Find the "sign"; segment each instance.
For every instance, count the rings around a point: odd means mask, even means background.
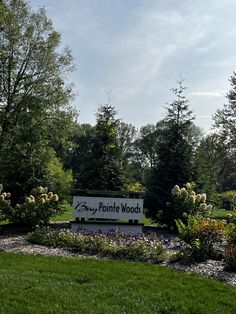
[[[143,212],[143,199],[120,198],[102,197],[75,196],[73,198],[73,213],[75,218],[83,218],[88,219],[92,218],[99,219],[118,219],[141,220]]]

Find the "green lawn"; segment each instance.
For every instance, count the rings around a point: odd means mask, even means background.
[[[213,210],[212,213],[211,217],[217,219],[221,220],[222,219],[226,219],[228,214],[230,214],[234,215],[235,213],[234,211],[226,210]]]
[[[52,218],[52,221],[69,221],[73,220],[72,211],[72,206],[69,204],[66,204],[62,205],[62,206],[64,210],[62,214],[60,215],[58,215]]]
[[[130,313],[176,313],[194,313],[198,314],[203,313],[236,313],[236,289],[228,285],[192,274],[183,273],[160,266],[141,263],[97,260],[55,257],[46,257],[0,253],[0,267],[1,271],[0,290],[0,313],[97,313]]]

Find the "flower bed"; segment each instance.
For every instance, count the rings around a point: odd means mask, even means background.
[[[66,247],[83,254],[88,254],[106,256],[116,258],[129,259],[143,261],[149,261],[153,263],[159,263],[164,259],[165,253],[165,246],[154,234],[145,236],[143,235],[138,236],[134,235],[125,235],[114,232],[109,232],[106,234],[98,233],[94,234],[84,231],[80,233],[73,233],[67,229],[56,230],[49,227],[45,227],[41,228],[35,228],[37,229],[28,235],[28,239],[31,243],[40,244],[52,247]]]

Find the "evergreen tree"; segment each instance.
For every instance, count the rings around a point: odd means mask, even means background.
[[[93,181],[94,187],[104,190],[118,190],[123,189],[124,185],[124,175],[122,165],[122,159],[121,150],[119,146],[118,139],[118,131],[119,121],[116,117],[116,112],[114,108],[110,105],[105,105],[100,107],[97,113],[96,135],[95,140],[93,151],[94,165]]]
[[[235,71],[229,80],[231,84],[231,88],[226,97],[228,101],[223,107],[222,109],[217,110],[216,114],[213,117],[214,123],[214,127],[217,134],[220,139],[221,147],[223,146],[223,149],[221,149],[220,163],[220,167],[219,172],[221,174],[219,177],[219,184],[221,191],[231,190],[236,189],[236,151],[236,73]]]
[[[125,184],[125,178],[123,168],[123,162],[121,148],[119,144],[118,135],[119,120],[116,117],[116,112],[113,106],[109,105],[104,105],[99,108],[96,116],[97,120],[96,126],[93,128],[89,127],[90,132],[85,131],[78,139],[78,145],[76,151],[78,155],[77,157],[74,153],[74,168],[77,174],[77,187],[85,189],[108,190],[120,190],[124,188]],[[79,159],[82,163],[78,163]]]
[[[164,223],[169,223],[172,218],[167,205],[170,199],[171,191],[175,184],[182,186],[185,183],[192,180],[193,176],[193,148],[192,144],[189,140],[191,133],[191,128],[194,118],[191,110],[188,109],[188,101],[184,95],[185,88],[182,81],[180,81],[177,88],[171,89],[175,96],[175,100],[167,106],[167,114],[163,121],[163,126],[159,133],[159,140],[157,149],[158,159],[157,165],[151,169],[146,179],[146,183],[147,191],[145,201],[147,209],[147,215],[155,221],[160,220]],[[158,216],[158,212],[163,214]]]

